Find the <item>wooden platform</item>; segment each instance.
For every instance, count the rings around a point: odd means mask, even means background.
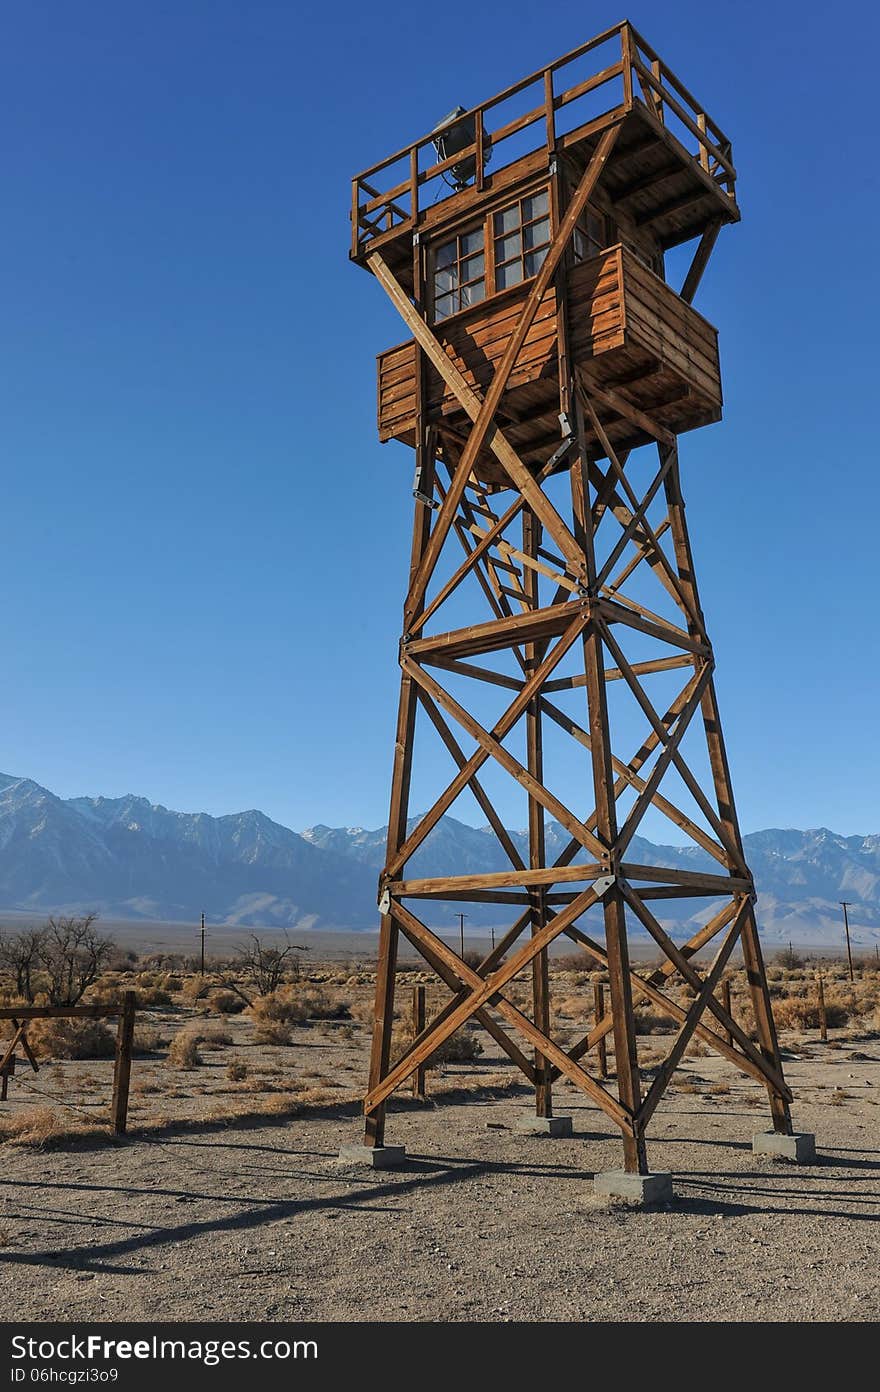
[[[574,267],[569,274],[569,313],[573,358],[592,390],[611,393],[677,434],[721,419],[722,398],[716,329],[620,244]],[[528,464],[543,464],[559,442],[558,402],[559,394],[556,336],[556,291],[548,289],[512,372],[500,416],[507,437]],[[436,333],[470,385],[484,393],[500,360],[528,289],[528,283],[456,316],[448,325],[437,325]],[[380,438],[414,445],[416,413],[415,348],[411,341],[378,356],[378,422]],[[453,430],[466,428],[464,414],[435,371],[428,369],[427,405],[430,418]],[[619,413],[607,416],[609,436],[614,446],[632,447],[650,438],[632,421]],[[488,450],[479,458],[484,477],[491,482],[497,467]]]

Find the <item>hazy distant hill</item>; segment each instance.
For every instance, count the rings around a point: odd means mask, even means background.
[[[51,909],[96,910],[108,918],[193,921],[203,909],[214,923],[364,929],[376,926],[376,878],[384,857],[385,829],[314,827],[299,835],[253,810],[217,818],[201,813],[177,813],[138,797],[61,799],[31,780],[0,775],[0,909],[32,910],[36,915]],[[770,940],[837,941],[840,936],[840,898],[851,900],[857,941],[880,942],[880,836],[846,838],[820,828],[812,831],[765,830],[746,837],[747,853],[757,881],[761,927]],[[410,862],[409,874],[425,875],[506,868],[506,860],[492,833],[445,817]],[[635,837],[631,859],[678,867],[710,863],[699,849],[657,845]],[[678,930],[699,919],[701,904],[689,900],[670,918],[675,906],[664,904],[665,921]],[[456,906],[423,906],[434,924],[452,924]],[[547,825],[548,854],[556,854],[569,839],[556,823]],[[488,906],[472,906],[469,918],[473,927],[498,917]],[[524,832],[510,833],[525,850]]]

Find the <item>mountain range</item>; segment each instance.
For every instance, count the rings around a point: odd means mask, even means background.
[[[385,829],[312,827],[298,834],[254,810],[219,817],[172,811],[136,796],[60,798],[30,779],[0,775],[0,910],[34,913],[95,911],[107,918],[177,922],[196,920],[203,910],[212,923],[249,926],[368,930],[376,927],[376,880],[384,858]],[[862,945],[880,942],[880,835],[844,837],[822,828],[808,831],[769,829],[745,836],[745,847],[759,893],[759,917],[763,933],[770,941],[840,942],[841,898],[849,901],[854,940]],[[406,873],[417,876],[507,868],[503,852],[489,828],[474,828],[446,815],[412,859]],[[637,836],[628,855],[634,861],[685,869],[711,864],[699,848],[655,844]],[[701,917],[698,901],[665,902],[663,920],[677,935]],[[472,926],[504,921],[504,912],[472,904],[467,915]],[[428,920],[441,928],[455,923],[457,906],[432,904]],[[547,828],[547,855],[557,854],[569,840],[563,829],[551,821]],[[525,832],[510,832],[521,850],[527,847]]]

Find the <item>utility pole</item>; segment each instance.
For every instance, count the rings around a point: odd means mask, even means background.
[[[854,982],[854,973],[847,909],[852,906],[852,901],[839,901],[843,909],[849,970],[850,980]]]
[[[490,926],[491,942],[491,946],[493,953],[495,949],[495,930],[494,925]]]
[[[200,941],[200,975],[205,976],[205,915],[202,911],[201,916]]]
[[[460,932],[460,954],[463,959],[464,956],[464,920],[467,915],[461,912],[458,913]]]

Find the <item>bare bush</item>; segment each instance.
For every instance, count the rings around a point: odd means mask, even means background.
[[[18,997],[30,1004],[34,1003],[37,987],[37,981],[39,970],[38,949],[44,929],[28,928],[18,933],[0,939],[0,970],[11,975],[15,982],[15,991]]]
[[[274,946],[253,934],[248,945],[237,948],[239,969],[261,996],[275,992],[283,981],[287,972],[298,978],[301,963],[297,954],[308,950],[304,946],[291,943],[285,936],[284,946]]]
[[[36,958],[50,1004],[56,1006],[76,1004],[101,975],[116,950],[112,941],[101,936],[94,927],[96,915],[90,914],[82,917],[63,916],[49,918],[44,928],[39,930]]]

